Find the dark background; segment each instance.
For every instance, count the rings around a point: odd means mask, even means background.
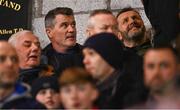
[[[3,32],[1,31],[5,29],[8,30],[13,30],[13,34],[15,32],[14,29],[29,29],[31,28],[30,24],[32,23],[30,21],[31,17],[31,0],[8,0],[8,4],[11,1],[16,3],[20,5],[21,5],[21,9],[19,11],[13,10],[15,9],[10,8],[0,5],[0,31]],[[1,34],[0,32],[0,40],[4,39],[7,40],[11,35],[11,34]]]

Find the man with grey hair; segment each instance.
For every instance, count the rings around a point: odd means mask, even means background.
[[[98,10],[94,10],[90,15],[87,23],[86,35],[89,37],[95,34],[97,34],[103,32],[107,32],[112,33],[116,35],[117,35],[118,30],[117,27],[117,22],[115,17],[112,12],[106,9],[96,9]]]
[[[42,70],[43,71],[44,69],[48,69],[48,66],[43,64],[40,64],[41,56],[41,49],[39,40],[37,36],[32,33],[34,32],[27,30],[22,30],[24,31],[20,31],[14,34],[9,38],[8,42],[12,44],[15,48],[17,52],[19,58],[19,62],[20,74],[19,80],[29,84],[31,85],[32,81],[38,77],[40,76]]]
[[[9,43],[10,43],[15,47],[17,52],[20,59],[20,68],[25,69],[26,69],[30,68],[35,67],[40,64],[40,58],[41,52],[40,43],[38,37],[34,35],[31,31],[25,30],[18,32],[17,33],[12,35],[9,39]]]

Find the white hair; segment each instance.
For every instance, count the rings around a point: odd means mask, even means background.
[[[11,35],[8,41],[11,45],[15,46],[17,42],[17,39],[23,35],[24,34],[28,33],[32,33],[33,35],[33,32],[29,30],[24,30],[20,31],[16,33]]]

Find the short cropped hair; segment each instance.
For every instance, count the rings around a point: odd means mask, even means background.
[[[54,27],[55,23],[54,18],[55,20],[56,15],[63,14],[61,15],[73,16],[74,14],[73,10],[71,8],[65,7],[58,7],[56,8],[51,10],[46,14],[45,19],[45,25],[46,29],[48,27]]]
[[[113,14],[110,10],[104,9],[98,9],[94,10],[90,13],[89,18],[87,23],[87,27],[93,27],[92,19],[91,18],[97,15],[102,14],[106,14],[113,15]]]
[[[117,17],[123,13],[130,11],[134,11],[135,12],[139,15],[140,15],[138,11],[135,9],[131,7],[125,7],[127,8],[122,8],[124,9],[120,10],[120,13],[119,11],[116,17],[117,18],[119,18]]]
[[[109,10],[105,9],[97,9],[91,12],[89,17],[90,17],[100,14],[111,14],[113,13]]]
[[[85,69],[78,67],[72,67],[70,68],[69,68],[63,71],[61,76],[59,78],[59,83],[61,87],[63,87],[70,84],[79,84],[88,83],[92,84],[93,87],[95,87],[95,82],[93,78],[90,74],[91,73],[88,73]]]

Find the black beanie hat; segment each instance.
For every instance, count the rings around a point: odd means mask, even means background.
[[[31,95],[35,98],[38,92],[43,89],[47,89],[50,88],[56,91],[57,93],[59,90],[59,86],[57,78],[53,76],[44,76],[46,77],[42,77],[35,79],[37,80],[34,80],[31,87],[32,87],[31,91]]]
[[[116,38],[118,37],[111,33],[99,33],[101,34],[97,34],[92,36],[88,38],[84,44],[84,48],[89,48],[93,49],[108,63],[113,67],[116,69],[120,69],[122,68],[123,54],[123,47],[121,41],[118,39]]]

